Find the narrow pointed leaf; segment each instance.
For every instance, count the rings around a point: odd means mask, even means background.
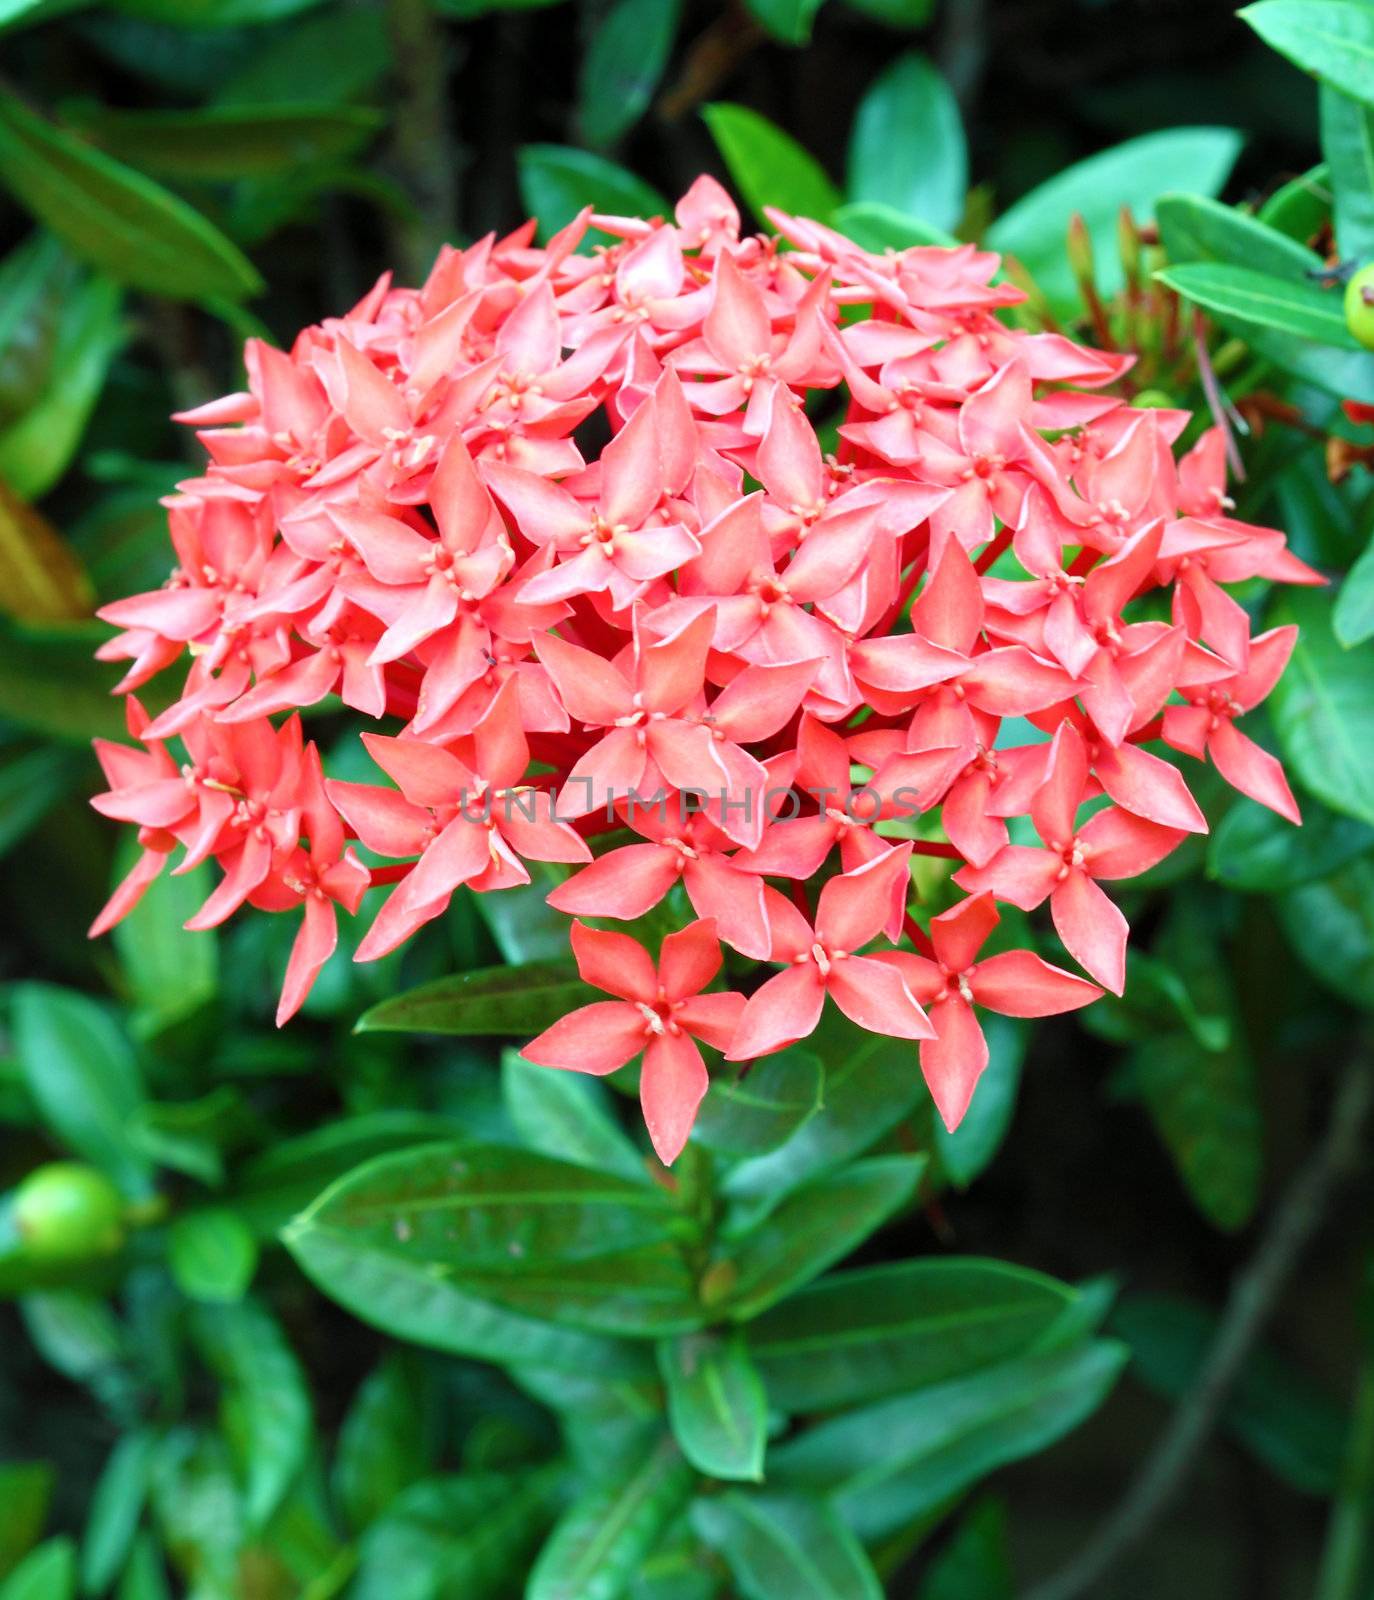
[[[826,1504],[802,1495],[734,1491],[697,1500],[692,1509],[692,1523],[699,1535],[721,1555],[729,1567],[744,1600],[774,1600],[784,1595],[790,1600],[881,1600],[883,1589],[863,1547]]]
[[[615,1122],[604,1085],[586,1075],[535,1065],[510,1050],[503,1055],[501,1073],[503,1099],[518,1132],[528,1148],[591,1168],[642,1181],[646,1178],[645,1162],[620,1126]]]
[[[356,1032],[414,1032],[453,1035],[535,1035],[571,1010],[605,996],[579,981],[575,968],[565,962],[534,962],[523,965],[484,968],[454,974],[386,999],[365,1012],[356,1025]]]
[[[967,183],[967,150],[958,104],[944,78],[926,57],[913,52],[896,60],[867,91],[856,112],[849,148],[847,193],[851,201],[879,203],[943,229],[957,225],[963,213]]]
[[[1346,326],[1340,293],[1312,283],[1303,283],[1228,264],[1196,263],[1162,269],[1156,276],[1186,299],[1224,320],[1249,324],[1352,351],[1360,347]]]
[[[766,206],[773,206],[790,213],[825,221],[844,198],[817,160],[788,134],[753,109],[724,101],[703,107],[703,117],[739,194],[762,223]]]
[[[710,1477],[729,1480],[757,1480],[762,1477],[767,1428],[767,1401],[761,1381],[740,1335],[688,1334],[658,1346],[659,1365],[667,1391],[669,1418],[679,1446],[692,1465]]]
[[[692,1137],[708,1148],[726,1154],[751,1157],[767,1154],[795,1135],[822,1107],[824,1071],[817,1055],[803,1048],[793,1048],[755,1063],[746,1075],[733,1081],[721,1075],[715,1078],[699,1109]]]

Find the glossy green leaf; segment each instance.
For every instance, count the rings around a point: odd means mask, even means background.
[[[142,1428],[123,1434],[111,1450],[92,1493],[80,1553],[80,1576],[82,1592],[89,1594],[104,1593],[126,1565],[148,1495],[155,1444],[155,1434]]]
[[[390,34],[385,13],[375,8],[331,7],[321,14],[306,16],[289,26],[266,35],[246,62],[214,86],[215,106],[275,107],[311,103],[340,106],[368,92],[391,68]],[[303,75],[299,66],[303,60],[310,62],[310,74]]]
[[[1339,248],[1345,258],[1363,260],[1374,256],[1374,111],[1328,84],[1322,86],[1320,96],[1321,141],[1334,195],[1334,226]]]
[[[957,1188],[967,1188],[992,1162],[1007,1135],[1016,1106],[1028,1036],[1026,1023],[991,1012],[980,1018],[989,1048],[989,1060],[967,1111],[957,1129],[951,1132],[938,1117],[934,1121],[933,1132],[936,1153],[942,1170]]]
[[[773,36],[784,43],[796,46],[806,44],[810,39],[815,16],[825,0],[745,0],[748,9]]]
[[[1154,210],[1161,238],[1172,266],[1201,261],[1237,265],[1270,275],[1305,282],[1310,271],[1322,265],[1319,256],[1263,221],[1206,196],[1168,193],[1159,199]]]
[[[55,1481],[55,1469],[46,1461],[20,1461],[0,1465],[0,1503],[5,1507],[5,1516],[0,1521],[0,1578],[4,1577],[35,1544],[43,1531]]]
[[[729,1480],[761,1480],[767,1433],[767,1401],[764,1388],[741,1336],[699,1332],[682,1336],[658,1346],[659,1367],[666,1387],[669,1419],[680,1449],[692,1465],[710,1477]]]
[[[578,81],[578,120],[583,139],[594,147],[611,145],[636,123],[649,106],[669,60],[680,18],[680,0],[615,0],[595,28],[580,63]]]
[[[1261,205],[1258,214],[1261,221],[1300,242],[1309,243],[1330,220],[1333,200],[1328,169],[1325,163],[1320,163],[1282,184]]]
[[[883,72],[860,102],[852,130],[848,155],[847,190],[850,201],[881,204],[944,229],[953,228],[962,217],[967,185],[967,152],[959,106],[943,76],[926,57],[914,52],[901,57]]]
[[[44,4],[44,0],[0,0],[0,27],[7,28],[13,24],[20,23],[28,14],[36,11]]]
[[[26,1332],[44,1361],[77,1384],[105,1386],[118,1379],[129,1352],[125,1333],[106,1301],[91,1292],[61,1289],[28,1294],[19,1303]]]
[[[358,1572],[348,1590],[351,1600],[446,1600],[453,1595],[468,1600],[494,1600],[511,1592],[511,1583],[529,1549],[547,1523],[553,1503],[554,1475],[546,1469],[518,1476],[490,1471],[429,1479],[405,1489],[364,1535],[359,1544]]]
[[[242,1439],[245,1514],[250,1525],[261,1528],[276,1510],[305,1461],[310,1446],[312,1425],[310,1399],[303,1372],[277,1321],[253,1300],[242,1300],[236,1303],[197,1308],[192,1326],[203,1354],[234,1402]]]
[[[254,1234],[234,1212],[220,1206],[186,1213],[175,1220],[168,1231],[168,1264],[176,1284],[190,1299],[211,1303],[231,1303],[241,1300],[252,1280],[257,1265],[258,1253]]]
[[[129,16],[178,27],[216,29],[244,26],[257,26],[278,22],[320,5],[323,0],[110,0],[113,7]]]
[[[1108,1395],[1127,1358],[1126,1346],[1103,1339],[1042,1355],[1032,1355],[828,1420],[770,1453],[770,1481],[825,1493],[850,1528],[865,1541],[883,1537],[931,1511],[1000,1466],[1044,1450],[1091,1415]]]
[[[1116,241],[1120,207],[1128,206],[1139,222],[1150,221],[1157,198],[1176,187],[1181,173],[1187,173],[1189,187],[1194,193],[1214,194],[1222,188],[1239,152],[1241,139],[1236,130],[1220,127],[1186,127],[1142,135],[1067,168],[1010,207],[986,232],[987,247],[1017,256],[1057,311],[1070,315],[1078,306],[1079,296],[1065,249],[1067,227],[1075,212],[1083,216],[1094,245],[1096,282],[1103,296],[1114,295],[1124,282]]]
[[[1300,632],[1289,666],[1272,693],[1268,707],[1284,761],[1300,785],[1336,811],[1374,825],[1374,676],[1360,653],[1345,651],[1333,633],[1332,599],[1322,591],[1310,589],[1285,595],[1271,619],[1276,623],[1297,622]]]
[[[1222,1410],[1222,1425],[1286,1482],[1306,1494],[1327,1495],[1333,1490],[1340,1470],[1344,1425],[1341,1406],[1312,1380],[1267,1348],[1261,1347],[1248,1358]],[[1202,1306],[1171,1297],[1135,1295],[1124,1300],[1113,1315],[1112,1329],[1130,1345],[1133,1374],[1155,1391],[1176,1402],[1190,1391],[1215,1337],[1217,1317]]]
[[[872,1157],[817,1178],[793,1192],[762,1219],[729,1243],[727,1258],[729,1269],[726,1309],[735,1321],[750,1319],[851,1252],[913,1198],[927,1160],[925,1155]]]
[[[692,1524],[702,1539],[716,1550],[727,1564],[744,1600],[882,1600],[883,1590],[872,1565],[859,1542],[827,1504],[803,1495],[735,1491],[696,1500],[692,1509]]]
[[[349,1525],[358,1532],[376,1520],[408,1485],[425,1476],[431,1466],[436,1429],[426,1405],[427,1391],[422,1367],[412,1352],[392,1349],[363,1381],[340,1427],[333,1477],[334,1494]]]
[[[14,992],[13,1015],[15,1046],[30,1092],[46,1124],[66,1148],[103,1169],[132,1196],[147,1193],[150,1177],[149,1165],[130,1138],[127,1124],[144,1099],[142,1076],[130,1045],[108,1010],[84,994],[52,985],[35,983],[20,985]]]
[[[643,1180],[647,1177],[645,1162],[614,1117],[603,1085],[590,1076],[531,1064],[511,1050],[503,1054],[501,1071],[503,1100],[519,1135],[528,1148],[594,1169]]]
[[[70,1539],[64,1536],[49,1540],[30,1553],[0,1586],[0,1600],[76,1600],[76,1560],[75,1547]]]
[[[1278,897],[1276,907],[1291,950],[1319,982],[1362,1010],[1374,1011],[1374,859],[1367,855],[1349,863],[1331,877],[1296,888]]]
[[[262,289],[261,278],[238,249],[194,209],[150,180],[35,115],[11,95],[0,97],[0,182],[78,254],[122,283],[175,299],[219,299],[237,301]]]
[[[676,1217],[663,1191],[528,1152],[481,1146],[442,1145],[380,1157],[336,1183],[285,1234],[286,1243],[319,1286],[364,1318],[421,1343],[489,1359],[601,1370],[614,1349],[570,1331],[539,1327],[496,1310],[493,1300],[511,1311],[609,1331],[682,1332],[700,1321],[684,1260],[671,1238]]]
[[[1069,1286],[1030,1270],[990,1260],[950,1257],[891,1263],[832,1274],[788,1297],[748,1326],[749,1347],[774,1404],[792,1413],[834,1409],[921,1388],[1002,1362],[1037,1348],[1081,1297]]]
[[[1332,616],[1332,626],[1336,639],[1347,649],[1352,649],[1374,637],[1374,540],[1370,541],[1345,578],[1337,594]]]
[[[645,1457],[614,1483],[578,1498],[559,1520],[535,1562],[525,1592],[526,1600],[618,1600],[638,1573],[646,1556],[654,1549],[664,1529],[684,1507],[692,1491],[693,1475],[672,1439],[662,1438],[654,1444]]]
[[[975,1505],[961,1521],[952,1537],[930,1565],[913,1600],[1014,1600],[1016,1590],[1009,1548],[1006,1505],[1000,1499],[986,1498]]]
[[[522,146],[516,153],[521,197],[528,214],[537,218],[539,239],[546,239],[590,204],[600,214],[650,217],[671,215],[671,206],[653,188],[626,169],[600,155],[567,146],[536,144]]]
[[[1278,893],[1320,879],[1374,848],[1374,827],[1314,805],[1307,807],[1301,829],[1256,802],[1240,796],[1214,829],[1208,842],[1208,875],[1228,888],[1254,893]]]
[[[284,105],[217,105],[190,111],[162,110],[122,111],[99,106],[75,106],[69,120],[85,136],[115,158],[147,171],[183,181],[226,181],[282,175],[312,164],[345,159],[360,150],[384,125],[382,114],[368,108],[302,102]]]
[[[518,966],[501,966],[456,973],[386,999],[365,1012],[357,1024],[357,1032],[414,1032],[453,1035],[514,1035],[532,1037],[570,1011],[603,996],[578,979],[575,968],[566,962],[533,962]]]
[[[840,205],[832,215],[831,224],[863,248],[880,254],[888,249],[901,250],[932,245],[946,248],[959,242],[950,234],[933,224],[881,204],[865,202]]]
[[[1156,276],[1186,299],[1217,316],[1349,350],[1360,348],[1346,327],[1340,291],[1324,289],[1314,282],[1303,283],[1228,264],[1198,263],[1165,268]]]
[[[743,1077],[716,1076],[699,1108],[692,1138],[712,1150],[735,1156],[764,1156],[794,1136],[822,1108],[824,1073],[819,1057],[804,1047],[795,1047],[754,1063]]]
[[[764,208],[771,206],[789,213],[826,222],[843,197],[817,160],[788,134],[750,107],[723,102],[703,106],[702,115],[737,190],[760,223],[765,223]]]
[[[133,1000],[149,1033],[197,1011],[215,997],[219,976],[218,940],[213,930],[200,934],[186,931],[184,924],[210,895],[216,880],[206,864],[184,875],[163,871],[112,934]],[[138,852],[136,839],[130,836],[117,854],[115,882],[121,881],[134,864]]]
[[[1374,101],[1374,14],[1364,5],[1346,0],[1260,0],[1237,13],[1272,47],[1302,69],[1361,101]]]

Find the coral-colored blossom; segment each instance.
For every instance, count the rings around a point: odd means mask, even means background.
[[[101,743],[105,815],[137,825],[143,853],[91,931],[117,922],[178,850],[177,870],[213,860],[220,881],[190,926],[213,926],[242,905],[304,911],[280,1012],[294,1012],[334,945],[336,908],[356,914],[367,889],[393,885],[359,946],[360,960],[394,950],[464,891],[483,895],[530,882],[529,861],[561,863],[549,903],[564,914],[631,921],[685,893],[699,919],[665,939],[657,969],[633,937],[571,924],[581,974],[619,998],[573,1012],[526,1047],[529,1060],[605,1074],[643,1050],[642,1097],[654,1149],[668,1162],[680,1151],[709,1078],[696,1040],[740,1062],[806,1037],[829,999],[858,1026],[913,1043],[943,1119],[956,1126],[988,1057],[975,1008],[1038,1016],[1088,1004],[1098,988],[1022,949],[978,959],[1002,902],[1030,911],[1046,901],[1063,946],[1098,985],[1121,992],[1128,928],[1100,882],[1136,877],[1206,823],[1168,749],[1210,760],[1233,786],[1296,821],[1297,809],[1278,763],[1239,726],[1284,668],[1292,630],[1251,635],[1250,614],[1226,586],[1245,580],[1320,582],[1269,530],[1233,518],[1215,429],[1175,459],[1184,413],[1133,408],[1120,394],[1131,360],[1002,321],[1022,296],[975,245],[871,254],[822,224],[775,213],[778,241],[745,236],[725,191],[702,177],[666,221],[581,215],[540,249],[528,229],[443,253],[419,289],[380,281],[350,313],[305,330],[286,353],[249,341],[246,390],[182,416],[200,430],[208,465],[167,501],[177,564],[163,588],[106,607],[126,693],[189,656],[182,697],[152,720],[129,698],[130,746]],[[337,696],[389,784],[327,779],[295,713]],[[910,866],[914,854],[949,861],[935,916],[921,926]],[[712,991],[722,942],[761,967],[738,994]],[[614,243],[579,251],[593,221]]]

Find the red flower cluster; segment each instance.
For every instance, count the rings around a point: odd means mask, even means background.
[[[818,223],[774,215],[781,238],[741,237],[737,212],[718,184],[698,179],[667,223],[583,215],[539,249],[531,227],[443,255],[418,291],[380,283],[348,316],[305,330],[289,354],[250,341],[247,390],[190,413],[211,463],[168,502],[178,565],[164,588],[105,608],[129,692],[189,651],[183,696],[152,720],[130,699],[132,746],[100,745],[110,789],[96,806],[139,827],[144,853],[95,926],[120,918],[180,844],[180,870],[212,857],[224,876],[190,926],[212,926],[241,906],[304,910],[278,1017],[292,1014],[335,945],[335,906],[356,912],[368,886],[394,885],[359,948],[360,960],[385,954],[443,911],[460,885],[481,893],[529,882],[527,860],[578,864],[549,900],[575,916],[632,920],[681,886],[699,919],[664,941],[658,968],[631,938],[571,925],[584,978],[620,998],[566,1016],[525,1051],[548,1065],[606,1074],[642,1052],[645,1117],[662,1158],[678,1154],[708,1080],[695,1038],[740,1061],[778,1050],[814,1029],[827,995],[861,1027],[914,1041],[941,1115],[956,1125],[988,1056],[975,1008],[1038,1016],[1087,1004],[1098,987],[1020,950],[978,959],[1002,901],[1030,911],[1046,900],[1066,950],[1097,984],[1121,992],[1127,925],[1099,883],[1141,874],[1205,822],[1177,769],[1145,747],[1158,741],[1215,764],[1232,785],[1297,820],[1280,766],[1235,726],[1283,669],[1293,630],[1258,636],[1223,585],[1242,579],[1317,582],[1274,532],[1229,517],[1221,439],[1213,432],[1176,462],[1185,412],[1136,409],[1105,392],[1131,360],[1012,328],[997,315],[1021,297],[973,245],[873,255]],[[395,787],[328,780],[295,712],[331,696],[393,730],[362,738]],[[922,928],[910,911],[912,853],[950,858],[967,899]],[[704,991],[722,964],[719,944],[780,968],[749,995]],[[576,254],[593,221],[617,242]],[[1012,843],[1007,823],[1025,817],[1040,844]],[[349,842],[401,864],[368,868]]]

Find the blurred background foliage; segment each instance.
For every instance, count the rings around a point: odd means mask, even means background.
[[[1338,413],[1338,397],[1374,401],[1374,373],[1312,271],[1374,252],[1369,89],[1360,77],[1318,90],[1278,52],[1327,77],[1340,68],[1206,0],[938,0],[0,0],[0,1123],[0,1600],[310,1597],[709,1600],[713,1596],[1003,1600],[1080,1549],[1203,1369],[1233,1277],[1268,1247],[1374,1007],[1374,595],[1366,431]],[[205,886],[167,878],[108,942],[84,938],[120,864],[116,831],[89,813],[91,735],[121,733],[93,605],[161,582],[170,560],[158,497],[196,466],[196,444],[167,414],[236,387],[244,334],[276,339],[356,301],[389,265],[413,281],[439,246],[538,217],[546,234],[589,201],[604,211],[662,212],[702,169],[719,174],[757,216],[766,203],[834,219],[871,248],[967,237],[1009,252],[1033,322],[1143,347],[1133,393],[1226,416],[1246,465],[1239,514],[1285,526],[1298,553],[1349,585],[1284,603],[1306,636],[1272,720],[1310,820],[1298,836],[1245,800],[1158,870],[1127,908],[1144,933],[1125,999],[1031,1033],[993,1018],[994,1063],[957,1138],[936,1132],[908,1050],[792,1052],[747,1094],[717,1086],[675,1188],[650,1185],[615,1098],[504,1058],[496,1034],[524,1027],[519,1001],[420,1036],[393,997],[428,978],[561,954],[562,934],[535,897],[461,906],[401,955],[362,970],[336,959],[291,1030],[269,1028],[288,931],[264,916],[191,938],[179,926]],[[1347,1187],[1233,1382],[1188,1493],[1092,1594],[1262,1599],[1367,1597],[1374,1379],[1364,1281],[1368,1187]],[[415,1222],[425,1185],[458,1187],[483,1226],[455,1247]],[[649,1310],[632,1288],[670,1246],[696,1276],[691,1306]],[[1291,303],[1266,327],[1236,313],[1234,264],[1287,278]],[[481,1253],[513,1230],[535,1241],[543,1286],[516,1288]],[[574,1245],[578,1226],[611,1228],[600,1302]],[[317,735],[346,761],[345,719],[326,712]],[[649,1211],[647,1234],[604,1220]]]

